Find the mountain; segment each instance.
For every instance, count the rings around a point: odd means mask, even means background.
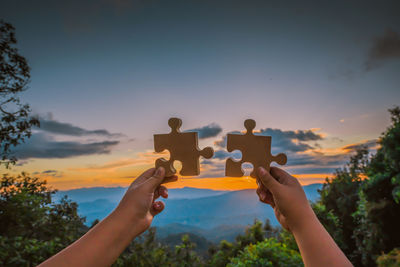
[[[160,234],[162,228],[168,228],[170,234],[180,233],[186,227],[195,234],[197,228],[207,231],[199,232],[204,236],[208,236],[212,239],[218,239],[219,235],[227,238],[235,233],[239,228],[243,230],[246,225],[252,224],[255,219],[264,220],[269,219],[272,225],[277,225],[278,223],[275,218],[273,211],[269,206],[259,202],[255,190],[225,191],[218,191],[207,189],[199,189],[186,187],[181,189],[169,189],[169,199],[163,200],[167,206],[164,211],[155,218],[153,225],[160,227]],[[55,199],[60,199],[63,195],[67,195],[71,199],[79,203],[79,213],[87,218],[87,224],[89,225],[96,219],[102,219],[114,209],[125,192],[126,188],[120,187],[109,188],[99,187],[85,188],[57,192]],[[307,196],[311,201],[315,201],[319,195],[317,191],[323,185],[319,184],[312,184],[303,187]],[[223,226],[224,231],[212,230]],[[229,226],[234,227],[229,230]]]
[[[109,188],[105,187],[93,187],[91,188],[82,188],[63,191],[58,191],[54,196],[56,201],[60,200],[63,196],[67,195],[71,199],[76,202],[80,203],[85,202],[89,202],[93,201],[97,199],[105,199],[115,203],[120,201],[128,187],[113,187]],[[205,197],[213,196],[223,194],[229,191],[220,191],[208,189],[200,189],[196,188],[184,187],[185,188],[173,189],[169,189],[169,199],[189,199]]]

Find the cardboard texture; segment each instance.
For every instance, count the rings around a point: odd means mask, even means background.
[[[181,118],[169,118],[168,124],[172,131],[168,134],[154,134],[154,147],[156,152],[161,152],[168,149],[170,153],[170,159],[168,160],[161,158],[156,160],[155,167],[157,168],[161,166],[165,168],[166,173],[166,177],[174,175],[177,170],[172,166],[175,160],[182,162],[182,168],[179,175],[186,176],[196,176],[200,174],[200,170],[199,157],[201,156],[208,159],[212,157],[214,153],[213,149],[211,147],[207,147],[201,150],[198,147],[198,137],[197,132],[187,132],[183,133],[179,130],[182,124]]]
[[[271,155],[271,136],[257,136],[252,133],[256,125],[255,120],[249,119],[244,122],[244,125],[247,131],[244,135],[238,134],[227,134],[227,149],[229,153],[235,150],[240,150],[242,153],[242,159],[238,161],[233,160],[232,158],[228,158],[226,162],[225,175],[233,177],[240,177],[244,175],[244,172],[242,168],[242,163],[251,163],[253,166],[253,170],[250,175],[251,177],[256,178],[256,172],[259,167],[263,167],[269,172],[271,162],[276,162],[281,165],[286,164],[287,158],[285,154],[281,153],[276,156]]]

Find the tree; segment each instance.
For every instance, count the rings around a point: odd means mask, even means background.
[[[400,224],[400,108],[397,107],[390,110],[392,122],[388,128],[382,135],[379,141],[381,146],[370,162],[367,173],[369,178],[363,185],[359,194],[360,198],[357,210],[354,214],[354,218],[360,226],[354,233],[357,246],[357,252],[361,256],[363,264],[367,266],[374,266],[377,256],[383,253],[389,253],[393,248],[400,247],[400,236],[398,228]]]
[[[231,259],[231,262],[227,266],[231,267],[250,266],[304,266],[300,255],[298,251],[293,250],[287,247],[286,245],[279,242],[274,238],[270,238],[256,244],[251,244],[246,247],[237,257]]]
[[[366,177],[366,173],[369,165],[369,152],[367,147],[362,146],[357,149],[355,155],[351,156],[350,161],[343,168],[336,170],[334,177],[330,179],[327,178],[320,191],[320,200],[312,205],[317,216],[322,223],[343,251],[355,265],[360,265],[360,260],[359,255],[354,252],[357,246],[353,236],[353,232],[358,226],[353,217],[353,213],[357,210],[359,198],[359,190],[363,182]]]
[[[21,103],[18,94],[26,90],[30,77],[30,69],[25,58],[20,55],[16,46],[17,41],[15,37],[15,30],[12,25],[0,20],[0,112],[1,116],[0,125],[0,140],[1,162],[8,167],[10,163],[13,164],[17,161],[16,157],[11,155],[11,148],[16,146],[32,135],[31,127],[35,126],[39,126],[39,120],[35,117],[29,115],[31,111],[29,105]]]
[[[74,202],[69,201],[65,196],[59,203],[53,202],[52,196],[56,191],[48,188],[46,182],[30,176],[23,172],[20,176],[15,177],[4,174],[0,181],[0,266],[31,266],[36,265],[53,255],[74,241],[87,231],[87,227],[84,224],[85,219],[79,216],[77,212],[78,205]]]
[[[377,265],[380,267],[391,267],[400,266],[400,249],[395,248],[390,252],[388,254],[384,254],[378,257],[377,261]]]
[[[236,257],[248,246],[263,241],[267,238],[271,238],[283,240],[288,240],[292,246],[293,241],[286,235],[279,231],[282,229],[278,228],[272,227],[269,220],[266,220],[265,225],[259,220],[255,220],[253,224],[247,228],[244,235],[238,235],[233,243],[223,240],[220,243],[217,247],[212,247],[210,252],[212,254],[209,262],[209,266],[226,266],[230,262],[232,258]]]
[[[182,238],[182,244],[175,247],[175,255],[174,266],[189,266],[187,267],[196,266],[200,266],[201,261],[200,260],[200,259],[196,254],[194,250],[196,245],[192,242],[190,240],[188,235],[183,235]]]

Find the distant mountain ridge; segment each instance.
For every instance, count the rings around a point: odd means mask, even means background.
[[[155,218],[153,226],[164,227],[173,224],[185,225],[189,227],[197,227],[208,231],[222,225],[228,225],[245,226],[252,223],[256,219],[262,220],[269,219],[273,225],[277,224],[273,211],[269,206],[259,202],[254,189],[250,189],[235,191],[222,191],[187,187],[179,189],[169,189],[169,198],[164,200],[166,207],[164,211]],[[59,200],[62,196],[67,195],[71,200],[76,201],[79,205],[79,213],[87,218],[86,224],[90,225],[95,219],[102,219],[110,213],[115,208],[127,189],[123,187],[114,187],[110,188],[100,187],[94,187],[92,188],[83,188],[64,191],[60,191],[55,194],[55,200]],[[317,190],[321,188],[322,184],[312,184],[303,187],[309,200],[314,201],[319,197]]]
[[[58,191],[54,196],[56,201],[60,199],[65,195],[74,201],[79,203],[84,202],[88,202],[93,201],[97,199],[106,199],[112,202],[119,202],[127,189],[127,187],[92,187],[90,188],[82,188],[63,191]],[[221,191],[209,189],[202,189],[187,187],[183,187],[185,188],[169,189],[169,199],[189,199],[205,197],[218,195],[226,193],[231,191]]]

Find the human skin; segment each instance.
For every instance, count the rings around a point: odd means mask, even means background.
[[[161,167],[158,169],[149,169],[136,179],[131,184],[120,203],[114,211],[90,230],[85,235],[60,252],[39,265],[40,267],[57,266],[110,266],[118,257],[133,239],[149,228],[154,217],[161,212],[164,208],[163,202],[155,200],[160,196],[164,198],[168,198],[168,189],[160,184],[177,180],[176,176],[164,178],[165,170]]]
[[[318,220],[309,203],[302,187],[296,178],[281,169],[272,166],[269,174],[265,169],[261,167],[256,171],[258,172],[257,181],[258,187],[256,191],[261,202],[268,204],[273,208],[277,219],[283,227],[293,234],[303,259],[305,266],[309,267],[320,266],[352,266],[351,262],[346,257],[326,230]]]

